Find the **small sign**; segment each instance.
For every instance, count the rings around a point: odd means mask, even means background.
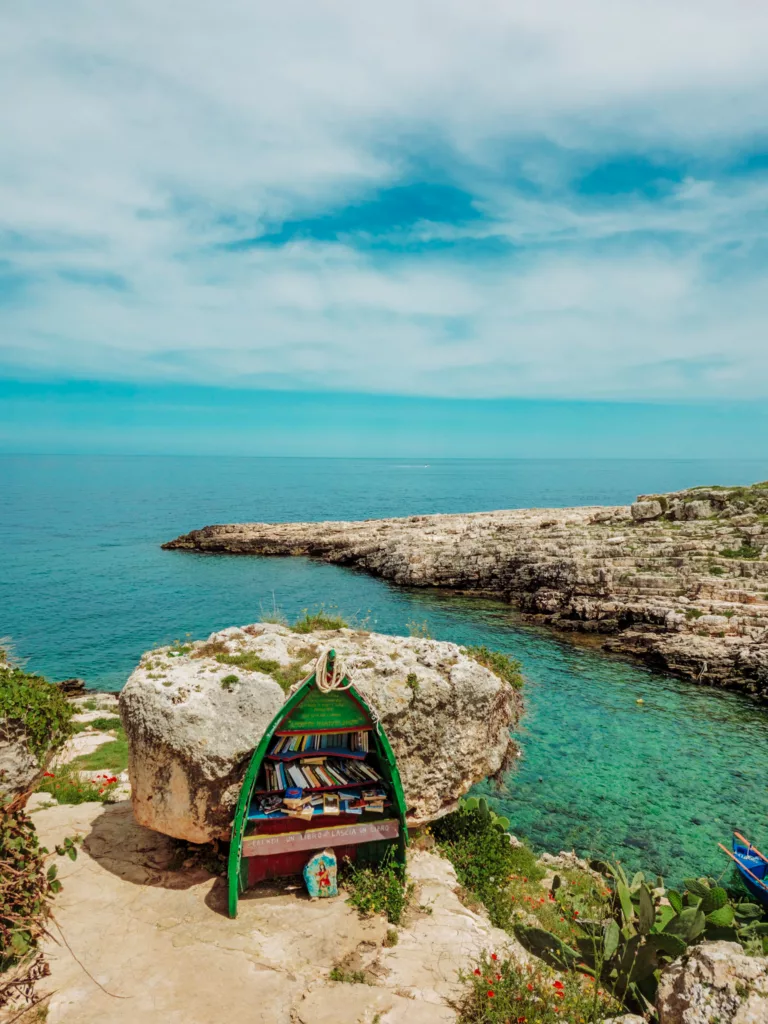
[[[399,822],[393,818],[380,821],[313,829],[278,834],[244,837],[242,844],[242,855],[246,857],[265,856],[282,853],[307,850],[315,850],[334,845],[354,845],[367,842],[396,839],[399,834]]]

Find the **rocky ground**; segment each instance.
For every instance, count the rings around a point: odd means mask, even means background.
[[[164,545],[168,549],[275,556],[304,555],[359,568],[402,585],[444,588],[499,596],[519,606],[532,620],[565,629],[601,634],[608,649],[641,657],[654,666],[706,684],[739,689],[768,701],[768,483],[744,488],[705,487],[664,495],[644,495],[632,506],[521,510],[352,522],[216,525],[193,531]]]
[[[452,865],[431,852],[413,853],[408,871],[419,887],[414,906],[392,946],[391,928],[382,916],[362,920],[344,897],[311,902],[300,885],[257,890],[240,900],[237,920],[227,918],[225,882],[192,860],[178,864],[178,849],[171,839],[137,825],[127,801],[111,805],[86,804],[37,810],[33,816],[42,840],[49,848],[75,832],[85,837],[76,862],[59,859],[63,888],[56,901],[55,922],[45,948],[53,972],[40,986],[39,994],[51,992],[47,1024],[211,1024],[215,1021],[242,1020],[257,1024],[445,1024],[457,1020],[450,1004],[460,992],[458,975],[481,950],[512,950],[523,962],[527,955],[506,933],[492,927],[484,916],[461,905]],[[347,972],[363,971],[367,983],[333,982],[328,975],[337,965]]]

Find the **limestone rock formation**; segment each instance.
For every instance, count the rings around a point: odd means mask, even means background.
[[[768,958],[747,956],[740,945],[733,942],[719,941],[692,947],[687,954],[669,966],[661,975],[656,1002],[660,1024],[713,1024],[716,1020],[720,1024],[764,1024],[768,1019]]]
[[[509,734],[521,711],[519,692],[453,644],[420,638],[394,637],[346,629],[298,635],[282,625],[260,624],[214,633],[207,641],[146,653],[120,695],[120,709],[130,748],[129,770],[134,811],[140,824],[195,843],[229,835],[232,815],[248,760],[264,731],[287,697],[284,687],[309,673],[319,650],[333,646],[346,665],[355,684],[378,713],[396,755],[412,823],[423,823],[451,810],[474,782],[494,774],[505,765],[515,750]],[[418,685],[406,681],[414,673]]]
[[[608,635],[611,649],[640,656],[653,665],[706,684],[737,688],[762,699],[768,699],[768,483],[746,488],[697,488],[665,495],[641,495],[633,506],[521,510],[349,522],[218,525],[196,530],[163,545],[170,549],[261,555],[307,555],[359,568],[402,585],[439,587],[499,596],[518,605],[532,620],[561,628]]]

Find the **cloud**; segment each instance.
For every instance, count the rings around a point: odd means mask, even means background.
[[[395,2],[384,7],[323,0],[273,5],[236,0],[158,4],[138,0],[118,6],[76,0],[64,7],[51,1],[8,9],[1,15],[0,86],[12,100],[0,113],[0,369],[8,375],[334,389],[454,396],[667,397],[765,397],[768,387],[765,301],[768,211],[767,79],[768,9],[757,4],[552,2],[537,5]]]

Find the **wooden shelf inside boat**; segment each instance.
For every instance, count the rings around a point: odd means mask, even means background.
[[[301,787],[304,793],[315,793],[335,791],[363,787],[371,788],[376,787],[383,788],[384,784],[381,780],[370,780],[363,782],[354,782],[326,787]],[[286,789],[276,789],[274,790],[254,790],[254,794],[258,796],[280,794],[285,793]]]
[[[371,732],[374,727],[361,725],[342,728],[305,728],[290,730],[281,730],[275,731],[273,735],[278,736],[305,735],[310,734],[320,735],[365,732]]]
[[[286,812],[280,811],[270,814],[266,814],[255,810],[252,805],[247,816],[247,821],[265,821],[290,819],[300,823],[303,819],[287,814]],[[339,815],[325,814],[322,807],[313,808],[313,818],[322,816],[328,819],[331,823],[334,818],[352,816],[355,818],[361,818],[366,814],[372,814],[374,821],[380,817],[377,812],[372,811],[368,808],[362,808],[359,815],[353,812],[340,810]],[[383,806],[387,808],[392,806],[391,801],[386,801]]]
[[[365,751],[351,751],[346,748],[329,748],[314,750],[292,751],[289,752],[271,753],[264,756],[268,760],[289,761],[300,759],[313,759],[325,757],[347,758],[357,760],[363,760],[367,757],[369,752]]]

